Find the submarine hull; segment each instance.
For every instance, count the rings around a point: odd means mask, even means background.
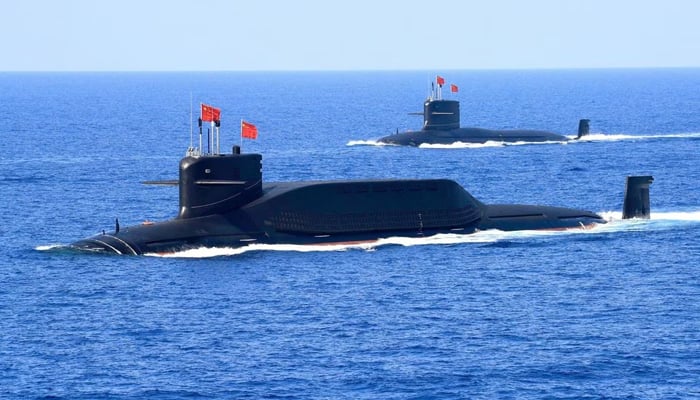
[[[377,142],[395,145],[410,146],[419,146],[422,144],[442,144],[447,145],[460,142],[463,143],[473,143],[482,144],[488,142],[508,142],[512,143],[517,142],[564,142],[570,139],[566,136],[547,131],[533,130],[495,130],[472,127],[461,128],[445,130],[430,130],[412,131],[399,133],[380,138]]]
[[[474,227],[416,230],[381,232],[367,232],[348,234],[320,235],[279,233],[273,237],[252,235],[223,237],[214,235],[175,239],[166,237],[163,241],[135,242],[130,234],[117,233],[107,234],[102,234],[73,243],[69,246],[75,250],[105,254],[131,255],[154,254],[162,255],[171,254],[198,248],[237,248],[255,244],[313,245],[341,245],[367,243],[371,243],[383,238],[392,237],[419,238],[433,236],[442,233],[467,234],[476,232]]]
[[[425,237],[442,233],[469,234],[479,230],[496,229],[500,230],[575,229],[606,222],[599,216],[591,212],[568,208],[520,205],[488,205],[481,203],[455,182],[450,180],[388,180],[384,181],[346,181],[307,183],[281,183],[263,185],[263,195],[258,199],[232,212],[189,218],[177,218],[167,221],[132,226],[81,240],[72,244],[72,248],[95,252],[131,255],[172,253],[200,247],[240,247],[252,244],[290,244],[301,245],[369,242],[392,236],[407,237]]]
[[[187,218],[180,217],[167,221],[131,226],[78,241],[70,245],[75,249],[104,253],[131,255],[169,253],[204,247],[241,247],[256,243],[265,244],[336,244],[366,242],[393,236],[406,237],[425,237],[443,233],[469,234],[478,230],[497,229],[504,231],[530,229],[576,229],[605,221],[594,213],[574,209],[542,206],[512,205],[486,205],[476,199],[454,181],[442,179],[430,180],[398,180],[295,182],[264,184],[260,198],[230,212]]]

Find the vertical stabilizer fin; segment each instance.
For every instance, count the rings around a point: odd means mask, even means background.
[[[650,219],[650,214],[649,186],[653,181],[653,176],[628,176],[627,179],[623,208],[623,219],[637,218],[644,219]]]
[[[576,139],[580,139],[580,138],[589,134],[590,128],[590,120],[588,119],[580,119],[579,123],[578,132]]]

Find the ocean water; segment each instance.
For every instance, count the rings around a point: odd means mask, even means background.
[[[579,118],[590,118],[593,135],[581,142],[507,145],[497,143],[409,148],[377,145],[376,139],[397,130],[420,129],[421,119],[407,113],[421,110],[435,72],[183,73],[0,73],[0,202],[2,208],[0,263],[0,399],[189,399],[193,398],[408,399],[511,398],[670,399],[700,398],[700,147],[700,69],[648,70],[494,71],[437,71],[461,91],[444,96],[461,100],[462,126],[546,129],[574,136]],[[238,128],[241,118],[258,125],[260,137],[243,141],[243,151],[262,153],[265,181],[443,177],[456,180],[482,201],[570,206],[599,212],[612,222],[592,230],[568,232],[483,232],[467,236],[448,235],[422,239],[387,238],[373,245],[324,247],[257,246],[241,249],[200,249],[171,257],[91,255],[65,251],[62,246],[112,227],[117,216],[123,226],[173,218],[177,213],[177,188],[142,186],[141,180],[176,179],[178,162],[190,143],[190,107],[201,102],[221,107],[223,149],[239,143]],[[626,175],[653,174],[651,221],[619,220]]]

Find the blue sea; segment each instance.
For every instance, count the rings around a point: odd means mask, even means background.
[[[0,399],[680,399],[700,397],[700,69],[617,70],[174,73],[0,73],[0,204],[2,208],[0,263]],[[372,244],[337,246],[252,246],[241,249],[200,249],[168,257],[87,255],[64,249],[73,241],[113,228],[115,217],[125,226],[173,218],[178,212],[178,188],[145,186],[143,180],[176,179],[178,163],[191,141],[191,116],[202,102],[222,108],[222,150],[240,143],[239,128],[241,118],[258,126],[259,139],[242,141],[243,151],[262,153],[265,181],[383,178],[449,178],[457,181],[483,202],[539,204],[574,207],[598,212],[611,222],[589,230],[562,232],[484,232],[419,239],[387,238]],[[592,135],[579,142],[432,146],[419,148],[378,145],[377,139],[398,130],[421,129],[420,111],[436,72],[461,90],[443,96],[460,100],[462,126],[544,129],[575,136],[579,118],[590,118]],[[651,220],[620,220],[626,175],[653,175]]]

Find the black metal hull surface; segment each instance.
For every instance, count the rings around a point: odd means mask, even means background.
[[[400,180],[273,183],[264,185],[262,196],[238,209],[226,213],[190,218],[178,218],[168,221],[131,226],[108,234],[99,235],[76,242],[72,246],[77,249],[122,254],[170,253],[200,247],[240,247],[254,243],[307,245],[372,241],[390,236],[409,237],[424,237],[442,233],[467,234],[486,229],[514,230],[531,229],[570,229],[605,222],[601,217],[593,213],[574,209],[540,206],[488,206],[478,201],[459,185],[451,180]]]
[[[482,144],[488,142],[505,142],[510,143],[523,142],[527,143],[546,142],[564,142],[570,139],[566,136],[551,132],[535,130],[493,130],[481,128],[469,127],[455,129],[445,130],[430,130],[412,131],[399,133],[380,138],[378,142],[388,144],[410,146],[419,146],[422,144],[437,144],[448,145],[456,143],[475,143]]]

